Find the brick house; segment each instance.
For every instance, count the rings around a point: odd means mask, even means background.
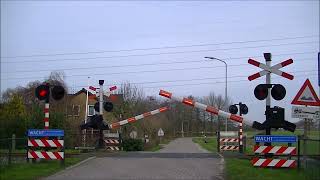
[[[86,103],[87,90],[84,88],[74,94],[68,94],[66,98],[67,102],[66,111],[67,121],[69,121],[73,130],[78,130],[81,123],[83,123],[85,119]],[[94,104],[99,101],[98,100],[95,95],[88,91],[88,116],[91,116],[95,114],[94,108]],[[121,94],[113,94],[108,97],[104,96],[105,101],[110,101],[114,104],[114,108],[116,108],[116,105],[122,102],[123,98]],[[108,122],[108,123],[117,121],[120,119],[115,118],[113,114],[114,113],[109,113],[105,111],[104,110],[103,118],[104,116],[104,120]]]

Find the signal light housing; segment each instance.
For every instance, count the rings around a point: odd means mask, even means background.
[[[232,114],[237,114],[238,110],[238,109],[236,105],[233,105],[229,106],[229,112]]]
[[[38,86],[35,91],[35,96],[40,100],[44,100],[48,99],[50,94],[50,90],[49,85],[45,84]]]
[[[248,109],[247,105],[240,102],[239,104],[236,104],[229,106],[229,112],[232,114],[237,114],[238,112],[238,107],[235,105],[239,105],[240,113],[240,115],[246,114],[248,113]]]
[[[274,99],[279,101],[280,100],[281,100],[285,97],[286,93],[286,89],[280,84],[275,84],[277,85],[274,85],[271,91],[271,94]]]
[[[272,85],[264,84],[259,84],[254,90],[254,94],[257,99],[259,100],[263,100],[267,98],[268,94],[268,88]]]
[[[286,93],[286,89],[280,84],[259,84],[254,90],[254,94],[257,99],[259,100],[263,100],[267,98],[268,94],[268,89],[271,88],[271,96],[276,100],[281,100],[285,97]]]
[[[242,115],[243,114],[247,114],[248,112],[248,108],[246,104],[239,103],[240,109],[240,114]]]
[[[61,86],[54,86],[51,91],[52,91],[52,95],[53,99],[58,100],[62,99],[63,98],[65,93],[65,89]]]
[[[113,109],[113,103],[111,102],[104,102],[103,105],[104,110],[108,112],[111,112]],[[100,111],[99,106],[99,102],[96,102],[94,106],[95,111],[99,112]]]

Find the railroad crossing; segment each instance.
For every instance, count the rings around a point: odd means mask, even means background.
[[[53,175],[44,179],[48,180],[69,179],[71,178],[80,180],[83,179],[104,179],[109,180],[120,179],[124,180],[129,179],[140,179],[144,180],[151,179],[181,179],[208,180],[215,179],[219,180],[223,179],[223,175],[224,161],[218,154],[209,152],[203,149],[198,145],[192,142],[192,138],[178,138],[167,145],[157,153],[149,152],[137,152],[121,154],[113,154],[108,156],[102,155],[91,159],[77,166]]]

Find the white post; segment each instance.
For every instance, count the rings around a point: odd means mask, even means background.
[[[99,114],[102,115],[103,115],[103,88],[104,80],[99,80],[100,89],[99,90],[99,97],[100,95],[99,100]]]

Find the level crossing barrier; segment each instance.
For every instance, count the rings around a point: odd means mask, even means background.
[[[296,160],[292,159],[292,156],[294,156],[298,153],[296,147],[292,146],[292,143],[298,142],[296,136],[282,136],[262,135],[258,135],[254,137],[256,144],[253,148],[255,155],[251,162],[254,167],[260,167],[267,168],[265,167],[280,168],[296,168],[297,164]],[[260,145],[260,143],[269,143],[271,142],[278,143],[282,142],[287,142],[288,144],[287,146],[281,145],[274,146],[268,145]],[[280,159],[276,156],[280,156],[283,158],[287,158],[285,159]]]
[[[114,151],[120,151],[121,149],[122,140],[121,135],[120,133],[105,133],[104,136],[104,140],[106,147],[107,150]]]
[[[30,129],[28,130],[27,151],[27,159],[36,159],[57,160],[61,160],[62,164],[64,164],[64,132],[63,130],[55,129]]]
[[[218,132],[218,139],[217,137],[219,147],[219,151],[238,151],[239,149],[239,141],[238,132],[236,131],[225,131],[227,132],[220,131],[222,132]]]

